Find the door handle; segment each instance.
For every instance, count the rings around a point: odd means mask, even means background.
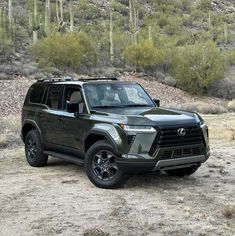
[[[42,115],[44,114],[40,113],[38,114],[39,118],[42,118],[44,116]]]

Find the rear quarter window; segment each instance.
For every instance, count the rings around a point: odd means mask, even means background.
[[[29,101],[32,103],[41,103],[42,101],[42,100],[44,93],[45,87],[43,86],[36,86],[32,88],[30,89],[32,89]]]

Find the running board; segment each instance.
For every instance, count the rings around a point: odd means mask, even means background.
[[[84,160],[76,156],[71,155],[63,153],[52,151],[44,151],[43,153],[46,155],[51,156],[65,160],[69,162],[71,162],[75,164],[82,165],[84,164]]]

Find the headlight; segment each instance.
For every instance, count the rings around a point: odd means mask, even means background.
[[[129,132],[134,132],[139,133],[143,132],[152,133],[158,132],[151,126],[146,126],[130,125],[120,124],[120,127],[126,131]]]

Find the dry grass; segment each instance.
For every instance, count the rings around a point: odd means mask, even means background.
[[[222,211],[223,216],[228,219],[235,218],[235,206],[227,206],[223,208]]]
[[[194,102],[192,103],[188,103],[182,104],[179,106],[177,107],[180,109],[187,110],[193,112],[198,112],[204,114],[220,114],[227,113],[228,111],[227,107],[226,109],[226,104],[220,103],[222,104],[216,104],[200,102]],[[171,107],[174,107],[174,105],[171,105]]]
[[[229,111],[235,112],[235,99],[229,102],[228,103],[228,107]]]
[[[226,113],[228,114],[215,115],[217,116],[211,115],[204,115],[203,117],[208,125],[209,127],[209,132],[211,141],[212,140],[220,140],[231,141],[235,141],[235,114],[233,113]]]
[[[84,233],[83,235],[86,236],[109,236],[110,234],[105,232],[102,230],[98,228],[95,228],[91,229],[87,229]]]
[[[4,148],[13,147],[21,144],[20,133],[20,116],[6,116],[8,117],[3,117],[0,121],[0,148]]]

